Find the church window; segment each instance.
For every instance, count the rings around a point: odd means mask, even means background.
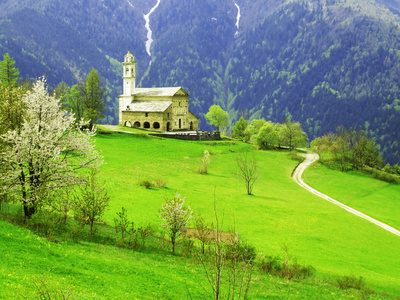
[[[129,69],[130,68],[126,68],[126,75],[128,75]]]
[[[145,117],[148,117],[148,113],[145,113]]]
[[[149,129],[150,127],[150,123],[149,122],[145,122],[144,125],[144,126],[145,129]]]
[[[159,129],[160,128],[160,124],[158,122],[154,122],[153,124],[153,128],[155,129]]]

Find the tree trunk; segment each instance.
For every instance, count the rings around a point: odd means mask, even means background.
[[[172,253],[174,256],[175,252],[176,237],[174,234],[173,234],[171,236],[172,249]]]
[[[24,204],[24,213],[26,218],[29,219],[30,219],[32,215],[36,212],[34,206],[29,206],[26,204]]]

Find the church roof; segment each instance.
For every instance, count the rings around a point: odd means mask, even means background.
[[[135,88],[135,90],[133,94],[135,96],[142,97],[146,96],[153,97],[164,97],[175,96],[180,90],[183,95],[187,95],[186,91],[184,91],[182,87],[163,87],[159,88]]]
[[[141,112],[164,112],[171,104],[172,106],[172,101],[134,101],[129,105],[129,109],[130,111]]]

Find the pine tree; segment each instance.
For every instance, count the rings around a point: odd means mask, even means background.
[[[15,61],[10,57],[8,53],[5,53],[3,57],[3,61],[0,61],[0,81],[6,86],[14,86],[16,85],[19,78],[20,73],[18,69],[15,66]]]
[[[97,71],[93,68],[88,75],[86,79],[80,86],[80,91],[81,91],[84,110],[84,118],[89,121],[90,128],[92,128],[94,123],[103,118],[104,118],[106,109],[106,100],[108,96],[106,88],[103,85]]]

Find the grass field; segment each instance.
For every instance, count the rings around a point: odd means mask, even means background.
[[[66,295],[70,295],[70,299],[188,299],[188,292],[195,299],[206,299],[210,295],[205,276],[201,265],[197,264],[190,260],[163,253],[133,251],[105,245],[98,245],[91,243],[67,243],[57,244],[36,236],[29,231],[0,221],[0,264],[0,299],[68,299],[61,297],[61,291]],[[327,282],[316,279],[312,279],[301,282],[289,281],[267,275],[261,275],[256,269],[250,294],[250,299],[264,299],[268,298],[281,299],[354,299],[355,292],[340,290]],[[50,298],[40,298],[36,284],[40,285],[41,289],[49,291]],[[46,290],[40,283],[41,279],[46,283]],[[204,291],[202,286],[206,288],[209,292]]]
[[[110,223],[119,209],[124,206],[135,221],[142,223],[150,222],[160,224],[158,212],[166,197],[171,197],[177,192],[186,197],[189,205],[211,220],[213,212],[214,189],[219,214],[224,216],[225,229],[235,225],[235,229],[261,252],[267,254],[281,254],[283,245],[287,245],[291,252],[301,263],[313,265],[318,271],[319,277],[349,275],[362,276],[377,289],[400,294],[400,279],[398,273],[400,261],[398,254],[400,247],[400,239],[393,235],[322,200],[297,186],[290,174],[298,162],[289,159],[286,152],[266,151],[255,151],[251,145],[227,141],[219,143],[205,143],[138,137],[130,135],[98,135],[97,140],[98,149],[102,149],[107,164],[102,167],[102,177],[107,180],[107,185],[112,201],[111,208],[106,217]],[[242,152],[251,152],[257,157],[262,174],[254,189],[254,196],[247,196],[243,185],[234,178],[232,171],[235,166],[235,157]],[[167,189],[146,189],[137,185],[137,177],[161,177],[168,180]],[[197,165],[205,148],[212,153],[208,176],[197,174]]]
[[[177,192],[187,197],[187,204],[211,221],[213,217],[214,193],[219,216],[224,219],[224,229],[234,227],[241,237],[256,247],[257,251],[267,255],[283,255],[283,245],[287,245],[290,253],[302,264],[315,266],[316,278],[302,283],[291,282],[255,272],[250,298],[313,299],[353,298],[354,294],[342,291],[327,283],[343,275],[363,276],[369,286],[379,293],[374,297],[378,299],[387,298],[400,294],[399,259],[400,239],[370,223],[354,216],[300,188],[290,176],[297,163],[290,159],[285,151],[256,151],[252,145],[233,141],[211,142],[195,142],[153,138],[135,135],[114,133],[110,134],[99,134],[96,138],[97,148],[102,151],[105,163],[101,168],[100,178],[104,180],[111,199],[110,207],[104,219],[110,226],[123,205],[127,209],[129,217],[139,226],[150,223],[160,226],[159,210],[163,202]],[[168,299],[186,298],[188,285],[193,298],[204,298],[205,294],[199,283],[206,285],[202,267],[187,259],[153,251],[140,252],[116,248],[112,246],[83,242],[52,243],[29,232],[0,221],[0,298],[16,298],[16,291],[30,295],[35,289],[32,283],[38,276],[46,276],[50,286],[55,289],[69,287],[82,298],[120,299],[125,298],[149,299],[153,298]],[[244,152],[254,155],[258,158],[261,175],[254,189],[254,195],[248,197],[244,186],[233,175],[237,155]],[[139,178],[162,178],[167,180],[167,187],[160,189],[147,189],[136,184]],[[205,148],[212,154],[208,175],[197,174],[197,166]],[[375,198],[370,196],[363,205],[373,207]],[[326,179],[340,177],[341,175],[325,173]]]
[[[304,177],[305,181],[311,186],[341,202],[370,216],[395,228],[400,230],[400,184],[392,184],[371,178],[371,177],[356,171],[341,173],[337,171],[329,169],[320,164],[317,164],[305,171]]]

